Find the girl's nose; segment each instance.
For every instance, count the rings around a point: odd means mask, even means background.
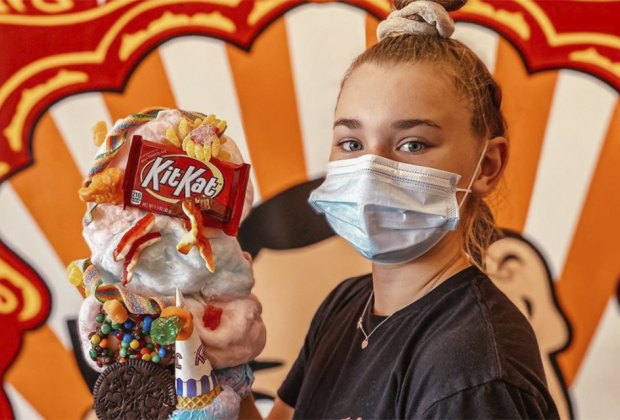
[[[364,151],[368,154],[371,154],[383,157],[389,159],[394,160],[394,152],[391,147],[386,141],[382,141],[379,139],[377,140],[369,141],[366,146],[366,150]]]

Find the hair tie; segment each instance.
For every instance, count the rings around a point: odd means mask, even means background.
[[[410,3],[401,9],[392,11],[384,21],[380,22],[377,29],[377,36],[379,41],[387,37],[397,36],[405,34],[433,34],[438,35],[443,38],[449,38],[455,29],[454,22],[444,7],[434,1],[420,0]],[[416,20],[415,16],[421,18],[421,20]]]

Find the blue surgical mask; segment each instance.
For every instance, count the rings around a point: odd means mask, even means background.
[[[459,204],[456,197],[456,191],[469,192],[485,152],[484,150],[467,189],[456,188],[461,175],[432,168],[395,161],[371,154],[366,154],[356,158],[329,162],[325,182],[312,192],[308,202],[320,213],[324,213],[329,224],[336,233],[345,239],[362,255],[373,262],[385,264],[396,264],[410,261],[424,254],[442,239],[447,232],[456,230],[459,219]]]

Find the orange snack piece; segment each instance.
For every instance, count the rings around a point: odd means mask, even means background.
[[[124,323],[128,318],[128,313],[124,305],[120,302],[116,300],[108,300],[103,305],[104,312],[105,311],[110,319],[114,323]]]
[[[114,204],[123,204],[123,192],[122,188],[123,176],[123,171],[118,168],[108,168],[93,176],[90,183],[87,187],[83,187],[78,191],[80,199],[85,202],[93,202],[99,204],[105,203]]]
[[[193,331],[193,319],[191,313],[180,308],[175,306],[168,306],[162,310],[160,316],[165,318],[177,315],[183,324],[182,327],[177,336],[177,340],[185,340],[189,338]]]
[[[103,142],[105,140],[108,129],[107,125],[105,121],[98,121],[92,128],[93,142],[98,148]]]

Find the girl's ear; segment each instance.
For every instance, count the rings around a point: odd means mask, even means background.
[[[488,140],[488,143],[484,158],[482,159],[480,171],[472,186],[472,193],[482,196],[489,194],[500,180],[507,163],[508,157],[508,140],[504,137],[499,136]]]

